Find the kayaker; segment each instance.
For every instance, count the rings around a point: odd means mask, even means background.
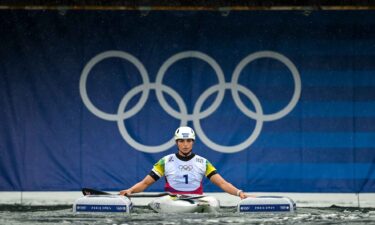
[[[163,176],[166,178],[165,191],[177,194],[203,194],[202,180],[205,175],[208,179],[213,183],[229,194],[238,196],[242,199],[246,198],[247,196],[244,192],[225,180],[217,171],[215,167],[206,159],[192,152],[193,147],[195,140],[195,133],[192,128],[184,126],[185,127],[179,127],[175,132],[174,138],[178,149],[178,153],[166,155],[156,163],[150,173],[141,181],[132,186],[131,188],[120,191],[120,195],[126,195],[143,191]]]

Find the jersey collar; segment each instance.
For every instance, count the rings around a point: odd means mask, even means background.
[[[183,161],[188,161],[192,159],[195,155],[196,154],[192,153],[188,156],[185,157],[180,155],[179,153],[178,155],[178,152],[175,154],[177,158]]]

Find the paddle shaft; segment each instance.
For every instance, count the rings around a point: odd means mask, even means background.
[[[163,193],[149,194],[130,194],[125,196],[130,197],[159,197],[168,195],[176,197],[177,195],[169,193],[170,192],[161,192]],[[83,188],[82,191],[83,195],[113,195],[110,193],[106,192],[89,188]]]
[[[134,198],[151,197],[160,197],[168,195],[173,197],[177,197],[182,200],[196,199],[200,198],[205,197],[204,195],[196,196],[181,196],[167,192],[161,192],[163,193],[149,194],[144,194],[146,193],[138,194],[130,194],[125,196],[128,197]],[[89,188],[83,188],[82,191],[83,195],[113,195],[110,193],[106,192]]]

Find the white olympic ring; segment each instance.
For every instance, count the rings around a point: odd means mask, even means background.
[[[180,165],[178,166],[179,170],[184,171],[190,171],[194,168],[193,167],[192,165]]]
[[[135,57],[127,52],[119,51],[107,51],[94,56],[85,66],[81,74],[79,87],[82,100],[90,112],[102,119],[110,121],[116,121],[120,132],[125,141],[134,148],[140,151],[151,153],[155,153],[164,151],[172,147],[175,143],[174,138],[161,145],[155,146],[151,146],[140,144],[130,136],[123,121],[133,116],[141,110],[145,104],[149,94],[150,90],[155,90],[158,101],[163,109],[170,115],[175,118],[180,120],[180,126],[186,125],[188,121],[192,121],[196,132],[204,144],[214,150],[225,153],[232,153],[241,151],[248,147],[256,140],[260,133],[264,122],[277,120],[288,114],[296,106],[301,94],[301,82],[300,75],[295,65],[285,56],[279,53],[271,51],[261,51],[250,54],[243,59],[236,67],[233,73],[231,83],[226,83],[223,71],[218,63],[212,58],[206,54],[198,51],[186,51],[175,54],[165,61],[158,71],[155,83],[150,83],[148,73],[143,64]],[[138,69],[144,83],[135,87],[125,94],[120,103],[116,114],[112,114],[104,112],[97,108],[91,101],[88,96],[86,87],[88,75],[94,66],[101,61],[113,57],[121,58],[130,62]],[[262,107],[258,99],[253,92],[238,83],[239,76],[244,68],[253,61],[262,58],[269,58],[277,60],[284,64],[288,68],[292,74],[294,83],[294,90],[293,95],[289,103],[282,109],[275,113],[264,115]],[[225,146],[217,144],[210,140],[205,134],[200,124],[200,120],[210,116],[219,106],[223,100],[226,89],[230,89],[235,103],[242,113],[256,121],[255,127],[252,134],[244,141],[238,145],[230,146]],[[200,95],[194,107],[192,114],[189,114],[185,103],[179,94],[172,88],[163,84],[162,83],[164,75],[171,65],[178,61],[187,58],[196,58],[204,61],[215,71],[219,83],[210,87]],[[212,105],[202,112],[200,111],[204,102],[215,92],[219,92],[218,93]],[[178,112],[169,105],[165,99],[163,92],[165,92],[171,96],[177,104],[180,111]],[[241,100],[238,92],[240,92],[248,98],[254,105],[255,111],[250,110]],[[125,111],[127,105],[132,98],[142,91],[141,97],[138,102],[129,110]]]

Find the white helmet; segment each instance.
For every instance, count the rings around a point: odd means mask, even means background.
[[[174,138],[175,140],[184,139],[191,139],[195,140],[195,133],[193,129],[189,127],[185,127],[187,126],[183,127],[179,127],[175,132]]]

